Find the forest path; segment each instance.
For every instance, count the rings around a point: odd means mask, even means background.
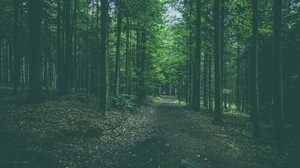
[[[85,97],[71,96],[53,100],[48,100],[41,104],[23,104],[14,102],[15,97],[6,96],[6,101],[0,101],[0,167],[6,168],[19,167],[28,167],[59,168],[63,167],[82,168],[200,168],[210,168],[279,167],[299,167],[299,143],[285,145],[264,139],[257,141],[252,138],[251,132],[252,128],[248,118],[231,113],[224,114],[224,122],[219,125],[212,124],[212,112],[203,111],[196,112],[177,104],[175,97],[164,96],[147,104],[140,106],[135,110],[126,112],[112,109],[105,118],[99,114],[96,101],[88,105],[83,101]]]
[[[120,163],[120,167],[149,168],[157,168],[161,167],[174,168],[199,168],[203,167],[207,168],[212,167],[242,167],[238,163],[236,152],[232,152],[227,145],[218,134],[218,133],[211,130],[216,129],[216,126],[212,125],[210,120],[194,112],[175,103],[175,98],[170,96],[163,96],[160,100],[151,103],[148,111],[151,115],[153,122],[153,135],[150,137],[142,141],[137,143],[125,151],[128,153],[124,153],[124,157]]]

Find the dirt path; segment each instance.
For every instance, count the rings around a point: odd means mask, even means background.
[[[255,142],[251,135],[251,124],[247,117],[224,114],[224,121],[221,126],[212,124],[212,112],[195,112],[177,104],[174,97],[163,96],[160,99],[138,108],[136,112],[122,112],[118,110],[110,111],[105,118],[98,113],[96,103],[89,105],[83,104],[81,100],[71,97],[59,100],[50,100],[38,105],[0,103],[0,167],[6,168],[17,167],[30,167],[59,168],[63,167],[78,168],[198,168],[238,168],[253,167],[296,168],[299,164],[299,143],[278,143],[266,138]]]
[[[165,96],[159,101],[152,103],[149,111],[152,115],[154,123],[154,128],[153,136],[143,141],[136,144],[124,153],[124,158],[120,163],[119,167],[128,167],[145,168],[164,167],[177,168],[182,167],[199,168],[203,167],[207,168],[212,167],[245,167],[247,163],[241,163],[238,159],[242,156],[237,156],[237,152],[232,152],[227,143],[223,141],[221,135],[212,135],[210,130],[217,129],[213,126],[207,126],[208,120],[176,104],[174,98]]]

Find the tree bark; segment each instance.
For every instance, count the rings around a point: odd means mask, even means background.
[[[259,115],[259,103],[258,84],[258,39],[257,41],[258,34],[258,4],[257,0],[253,0],[252,3],[252,55],[250,59],[251,65],[251,76],[250,80],[251,84],[251,99],[251,116],[253,123],[253,133],[254,137],[258,137],[260,136]]]
[[[29,1],[29,35],[30,47],[29,68],[29,93],[28,95],[29,101],[34,103],[36,102],[40,102],[42,99],[42,64],[41,43],[41,26],[42,16],[41,18],[42,12],[42,1],[40,0],[37,0],[33,1]]]
[[[72,41],[71,22],[71,0],[65,0],[65,32],[66,36],[65,41],[66,39],[65,45],[66,43],[65,50],[65,56],[64,75],[64,80],[65,82],[64,93],[70,93],[71,89],[71,71],[72,53]]]
[[[118,0],[117,3],[117,35],[116,52],[115,69],[115,88],[114,95],[117,96],[119,95],[120,81],[120,56],[121,42],[122,24],[122,0]]]
[[[204,78],[204,82],[202,83],[204,83],[203,87],[204,85],[204,90],[203,97],[204,101],[203,99],[204,104],[204,108],[207,109],[208,109],[208,101],[207,94],[208,96],[207,92],[208,94],[207,88],[208,90],[207,83],[207,77],[208,67],[207,69],[208,65],[208,55],[206,52],[204,55],[204,75],[203,73]]]
[[[215,58],[214,62],[215,72],[215,107],[214,120],[217,124],[218,123],[222,122],[222,106],[221,85],[222,87],[221,80],[221,68],[220,70],[221,62],[221,57],[220,53],[221,49],[220,40],[220,1],[218,0],[214,0],[214,52]]]
[[[273,7],[274,15],[274,25],[273,23],[274,34],[274,77],[273,75],[274,81],[274,112],[275,136],[278,140],[283,138],[283,113],[284,109],[283,104],[283,76],[282,57],[282,53],[281,44],[282,40],[281,35],[282,15],[282,0],[274,0],[274,9]]]
[[[107,61],[107,42],[108,36],[107,38],[108,24],[108,16],[109,18],[108,11],[108,0],[101,0],[101,42],[100,67],[100,84],[101,82],[100,91],[100,97],[99,101],[100,105],[100,112],[104,115],[106,114],[108,102],[108,80]]]
[[[200,78],[201,60],[201,0],[197,0],[196,3],[196,44],[195,53],[195,57],[193,76],[193,109],[196,111],[200,111]]]
[[[20,33],[19,15],[19,0],[14,0],[14,80],[13,78],[14,84],[14,90],[15,94],[17,92],[20,79],[20,36],[19,31]]]
[[[57,40],[56,44],[57,58],[57,85],[59,92],[62,92],[63,84],[63,74],[62,76],[63,70],[62,71],[63,63],[63,55],[62,51],[61,34],[61,4],[61,0],[57,0],[57,25],[56,36]]]

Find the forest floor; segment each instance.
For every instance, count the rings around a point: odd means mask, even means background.
[[[251,124],[247,116],[229,112],[225,115],[223,124],[218,125],[212,124],[212,112],[195,112],[176,103],[174,97],[164,96],[139,107],[135,111],[125,112],[118,110],[111,110],[105,117],[101,116],[97,110],[96,103],[91,97],[89,101],[85,96],[73,95],[63,97],[50,95],[42,104],[31,105],[17,100],[24,95],[9,95],[1,91],[0,98],[0,168],[50,168],[54,167],[75,168],[205,168],[219,168],[270,167],[295,168],[300,165],[299,155],[300,151],[299,140],[295,139],[278,142],[267,136],[257,140],[253,139],[251,135]],[[264,135],[269,135],[271,130],[268,125],[263,125]]]

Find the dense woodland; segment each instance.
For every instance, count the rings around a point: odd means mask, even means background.
[[[265,137],[264,125],[270,125],[273,139],[281,141],[290,138],[299,138],[300,132],[300,58],[300,0],[216,0],[212,1],[206,0],[0,0],[0,101],[5,105],[7,96],[18,95],[16,99],[22,99],[23,104],[42,104],[54,95],[58,98],[70,95],[84,95],[81,101],[91,102],[96,99],[97,111],[103,118],[117,106],[131,107],[137,104],[146,104],[149,100],[162,95],[176,95],[177,102],[199,113],[208,113],[213,124],[222,124],[225,116],[230,113],[246,116],[252,124],[253,138]],[[6,113],[0,107],[0,113]]]

